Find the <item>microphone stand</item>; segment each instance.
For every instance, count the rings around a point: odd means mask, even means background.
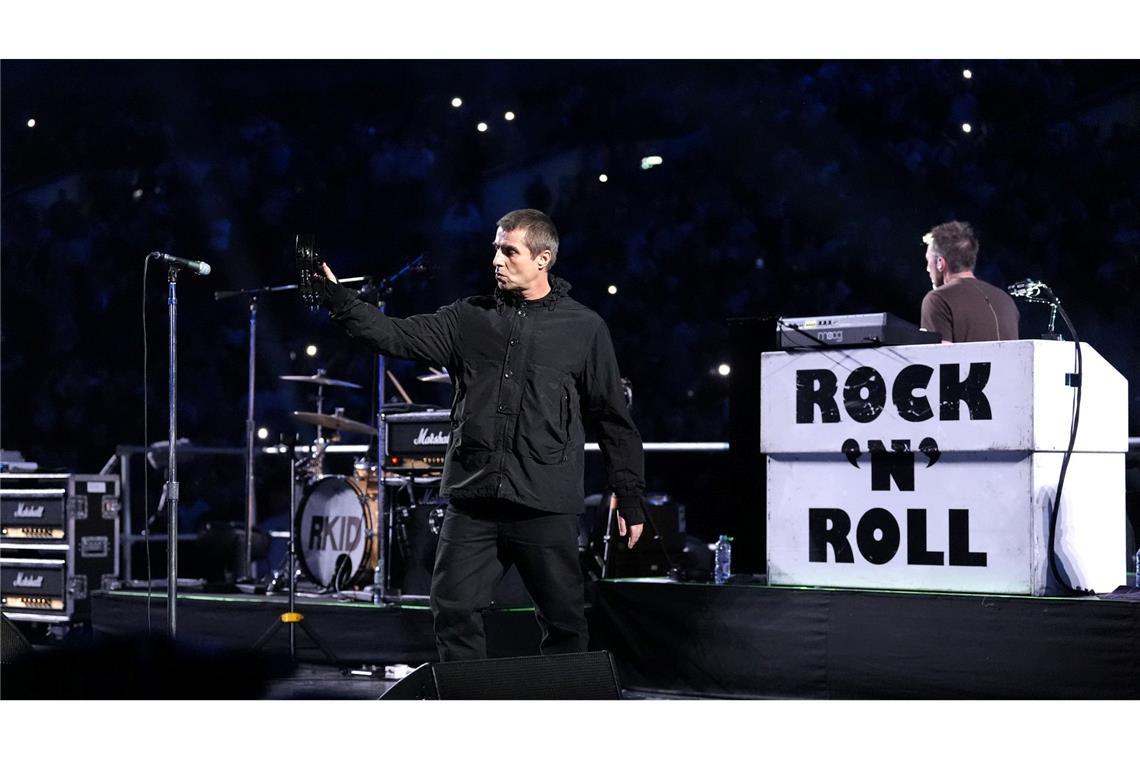
[[[169,633],[172,639],[176,638],[176,606],[178,565],[177,554],[178,532],[178,509],[179,495],[177,477],[177,417],[176,413],[177,369],[177,344],[176,335],[177,313],[177,297],[176,290],[178,271],[177,266],[170,266],[168,272],[169,340],[169,462],[166,488],[168,523],[168,602],[167,613]]]
[[[249,297],[250,323],[250,338],[249,342],[245,464],[246,478],[246,513],[244,566],[247,575],[252,575],[252,541],[253,529],[256,522],[256,508],[254,490],[255,471],[254,456],[254,400],[256,368],[256,327],[258,298],[262,295],[297,290],[301,287],[297,283],[287,285],[267,286],[231,291],[215,291],[215,300],[219,301],[238,296]],[[407,263],[395,274],[383,279],[375,289],[382,294],[391,290],[391,284],[405,274],[422,269],[424,256],[420,255]],[[383,546],[374,572],[373,601],[381,602],[386,591],[383,579]],[[379,355],[378,396],[379,409],[383,409],[385,368],[383,355]],[[378,431],[378,458],[383,456],[385,448],[384,429],[378,412],[376,423]],[[368,275],[337,279],[342,284],[362,282],[369,283],[374,279]],[[382,523],[384,499],[381,487],[378,497]],[[378,305],[383,313],[384,303],[382,299]]]
[[[1059,300],[1050,288],[1044,282],[1026,279],[1007,287],[1007,292],[1012,296],[1031,303],[1049,306],[1050,312],[1048,327],[1048,331],[1041,335],[1041,339],[1061,341],[1063,337],[1056,330],[1056,320],[1059,309],[1072,333],[1072,326],[1062,308]]]
[[[255,380],[256,366],[255,357],[258,296],[255,294],[249,298],[249,312],[250,316],[248,370],[248,398],[247,403],[245,463],[246,487],[245,499],[246,505],[245,546],[243,569],[245,578],[253,578],[252,559],[252,540],[253,528],[256,521],[256,508],[254,482],[254,433]]]
[[[385,530],[385,518],[388,500],[384,480],[384,469],[387,445],[386,438],[386,426],[383,412],[385,397],[386,363],[384,354],[377,351],[377,412],[375,421],[377,432],[377,513],[376,528],[380,533],[376,564],[373,570],[373,584],[364,590],[369,590],[373,604],[382,605],[388,601],[389,593],[388,573],[389,565],[390,533]],[[384,296],[391,290],[386,280],[382,283],[383,289],[377,307],[382,314],[386,314],[386,303]]]
[[[333,665],[340,665],[337,658],[304,618],[304,615],[296,610],[296,585],[297,581],[296,550],[297,475],[296,470],[296,435],[292,434],[288,440],[288,452],[290,459],[290,504],[288,558],[288,581],[289,587],[287,611],[276,618],[253,645],[253,651],[261,651],[283,626],[287,626],[290,662],[297,663],[297,648],[296,629],[300,628]]]
[[[245,423],[245,500],[246,510],[245,529],[244,574],[248,579],[253,577],[252,545],[254,528],[256,521],[254,440],[255,442],[255,418],[256,335],[258,304],[260,295],[299,289],[298,284],[270,286],[233,291],[215,291],[215,300],[219,301],[238,296],[246,296],[249,301],[249,339],[247,397],[247,415]],[[365,276],[344,279],[342,282],[359,282],[371,279]]]

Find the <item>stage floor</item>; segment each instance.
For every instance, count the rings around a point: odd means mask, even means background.
[[[295,608],[341,666],[408,664],[417,665],[437,659],[430,609],[426,601],[410,601],[377,605],[369,602],[315,595],[297,595]],[[178,640],[200,646],[250,649],[288,608],[288,595],[187,593],[179,591],[176,610]],[[93,629],[97,636],[134,636],[166,631],[166,591],[151,593],[148,626],[147,595],[146,591],[109,591],[93,596]],[[488,637],[488,655],[495,658],[536,654],[540,635],[532,607],[493,609],[483,614]],[[328,663],[326,656],[298,629],[298,659],[305,662]],[[288,631],[281,629],[263,647],[270,655],[288,655]]]
[[[624,688],[706,696],[835,699],[862,698],[1140,698],[1140,593],[1071,598],[919,593],[732,585],[682,584],[641,581],[614,581],[600,585],[592,628],[592,645],[613,652]]]
[[[859,699],[864,698],[1140,698],[1140,592],[1081,598],[1057,598],[679,583],[656,579],[603,581],[595,587],[589,614],[592,649],[609,649],[617,663],[623,692],[630,697]],[[385,665],[404,664],[413,667],[436,658],[430,611],[424,603],[376,605],[369,602],[298,597],[296,608],[336,658],[334,665],[297,629],[298,662],[289,661],[287,631],[281,630],[252,658],[254,644],[287,608],[287,596],[179,593],[177,647],[153,643],[166,628],[165,593],[151,593],[148,629],[147,594],[139,591],[109,591],[93,595],[93,637],[105,655],[105,674],[137,673],[141,681],[104,696],[145,697],[377,699],[396,679],[383,677]],[[531,608],[489,610],[485,615],[491,657],[535,655],[540,633]],[[156,675],[154,663],[166,663]],[[124,658],[138,667],[123,667]]]

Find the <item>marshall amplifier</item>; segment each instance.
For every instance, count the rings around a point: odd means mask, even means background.
[[[27,474],[0,474],[0,575],[2,579],[2,610],[11,619],[61,623],[83,622],[90,618],[89,592],[117,584],[119,572],[120,480],[119,475]]]
[[[4,614],[13,619],[20,619],[19,613],[51,613],[63,615],[67,614],[68,602],[79,593],[85,597],[86,589],[74,588],[80,584],[74,584],[70,595],[68,591],[68,575],[65,559],[14,559],[4,556],[0,563],[0,594]]]
[[[424,412],[398,413],[382,415],[386,428],[384,470],[438,470],[442,469],[451,431],[450,410],[436,410]]]
[[[0,482],[0,535],[4,540],[11,539],[31,541],[65,539],[67,524],[67,476],[35,476],[22,474],[18,475],[5,475]]]

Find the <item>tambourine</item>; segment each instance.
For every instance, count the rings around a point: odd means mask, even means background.
[[[320,306],[320,296],[314,282],[315,278],[324,277],[321,268],[323,260],[317,252],[314,233],[301,233],[296,236],[295,251],[295,256],[299,286],[298,291],[303,304],[315,311]]]

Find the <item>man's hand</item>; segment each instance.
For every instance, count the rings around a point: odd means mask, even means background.
[[[632,549],[638,541],[642,533],[644,524],[637,524],[628,526],[625,520],[618,514],[618,522],[619,534],[624,537],[627,533],[627,528],[629,534],[628,547]]]
[[[628,547],[632,549],[636,544],[640,538],[644,525],[643,523],[632,525],[628,525],[618,512],[617,517],[618,528],[620,536],[625,536],[629,533]],[[610,507],[616,511],[617,499],[616,495],[612,494],[611,497]]]
[[[322,261],[321,265],[321,269],[327,279],[336,284],[338,281],[335,275],[326,263]]]

